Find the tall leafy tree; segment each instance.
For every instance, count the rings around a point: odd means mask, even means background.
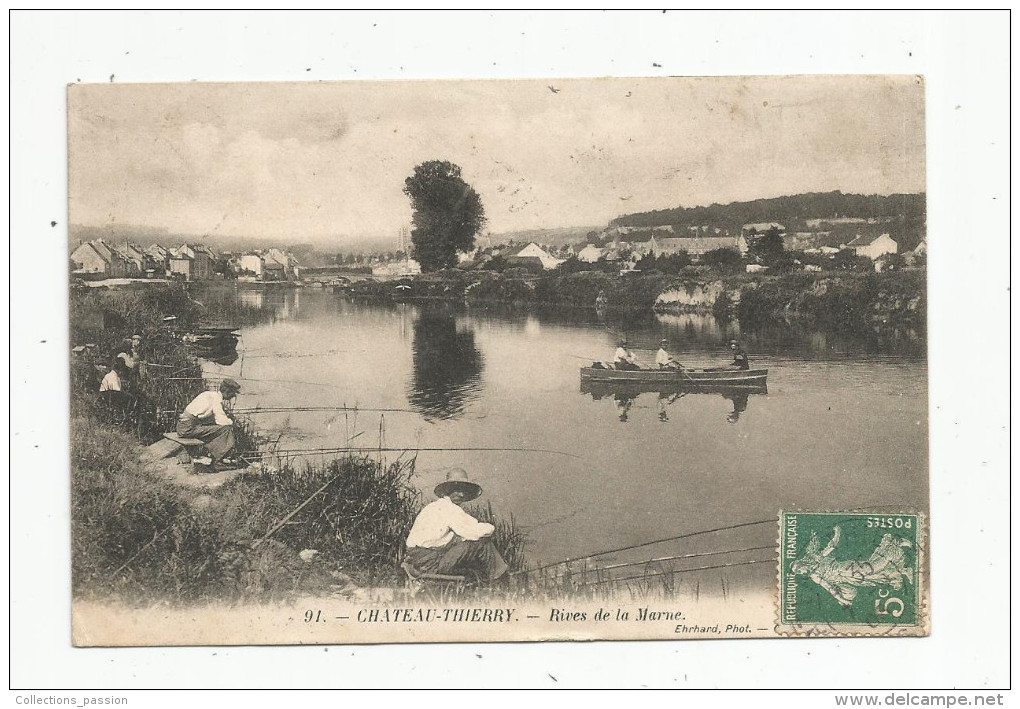
[[[421,266],[424,271],[432,271],[454,266],[457,262],[457,252],[466,252],[473,248],[476,235],[484,225],[486,220],[480,197],[476,191],[462,179],[460,167],[447,161],[434,161],[420,163],[405,181],[404,191],[411,200],[413,211],[411,238],[411,255]]]

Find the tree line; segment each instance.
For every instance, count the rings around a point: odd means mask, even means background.
[[[723,204],[715,203],[707,206],[681,207],[622,215],[611,221],[611,226],[648,227],[670,225],[685,227],[710,224],[736,226],[752,223],[801,221],[807,219],[852,217],[865,218],[898,217],[909,223],[923,222],[925,215],[926,194],[914,194],[870,195],[850,194],[834,191],[822,193],[810,193]]]

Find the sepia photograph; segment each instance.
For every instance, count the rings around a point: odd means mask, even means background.
[[[917,75],[805,75],[452,81],[73,83],[67,88],[72,631],[77,646],[726,638],[926,634],[929,501],[925,81]]]
[[[517,698],[490,690],[533,688],[530,703],[562,703],[547,690],[669,689],[690,706],[1006,706],[1011,684],[1010,371],[1011,364],[1009,19],[1005,11],[561,10],[355,10],[15,10],[10,13],[10,98],[9,353],[8,698],[12,705],[133,705],[357,701],[364,692],[411,690],[423,708],[450,704],[449,688],[498,705]]]

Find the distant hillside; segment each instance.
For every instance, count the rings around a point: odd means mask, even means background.
[[[902,217],[908,221],[923,221],[925,213],[925,194],[859,195],[836,192],[812,193],[705,206],[683,207],[623,215],[613,220],[610,225],[645,227],[665,225],[683,226],[716,225],[738,226],[743,224],[775,221],[783,223],[826,218],[857,217],[865,218]]]
[[[534,242],[545,245],[557,247],[584,242],[588,233],[592,231],[600,231],[603,226],[580,226],[576,227],[567,227],[543,229],[535,229],[496,233],[477,237],[476,244],[484,247],[493,244],[512,242]]]
[[[737,234],[743,224],[777,222],[783,224],[787,232],[826,231],[836,243],[845,243],[858,234],[889,233],[898,243],[901,250],[913,249],[925,235],[926,194],[861,195],[836,192],[812,193],[705,206],[683,207],[623,215],[611,221],[609,226],[648,227],[670,225],[677,231],[694,226],[720,227]],[[874,223],[851,223],[852,219],[870,220]],[[824,222],[828,219],[838,220],[836,224]]]
[[[100,227],[71,224],[68,232],[69,248],[73,250],[79,242],[100,238],[115,243],[129,241],[145,247],[158,243],[167,247],[184,243],[199,243],[207,245],[215,251],[244,251],[275,247],[306,251],[313,251],[323,254],[333,254],[337,252],[376,253],[395,249],[395,238],[382,238],[338,236],[334,239],[321,239],[314,242],[303,238],[299,244],[293,236],[278,238],[189,234],[171,231],[166,228],[127,224],[113,224]]]

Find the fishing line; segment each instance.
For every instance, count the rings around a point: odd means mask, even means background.
[[[609,570],[669,561],[740,553],[758,550],[776,550],[776,544],[739,549],[705,552],[701,552],[656,558],[645,561],[630,562],[596,567],[582,571],[566,571],[552,575],[553,579],[569,574],[574,575],[582,573],[596,573]]]
[[[582,586],[599,585],[607,583],[615,583],[691,572],[757,564],[766,563],[776,563],[776,559],[771,559],[755,560],[729,563],[663,572],[658,572],[654,573],[630,576],[616,579],[606,579],[590,581],[585,581],[577,584]]]
[[[286,449],[271,451],[253,451],[248,454],[255,455],[289,455],[312,454],[327,454],[353,452],[527,452],[552,454],[581,459],[581,456],[558,450],[535,448],[468,447],[380,447],[375,446],[371,447],[344,447],[309,449]]]
[[[777,524],[777,518],[773,517],[768,519],[743,523],[693,532],[683,534],[656,540],[600,552],[592,553],[537,567],[531,570],[514,572],[513,574],[530,573],[564,564],[570,563],[584,559],[616,553],[672,541],[718,532],[764,524]]]

